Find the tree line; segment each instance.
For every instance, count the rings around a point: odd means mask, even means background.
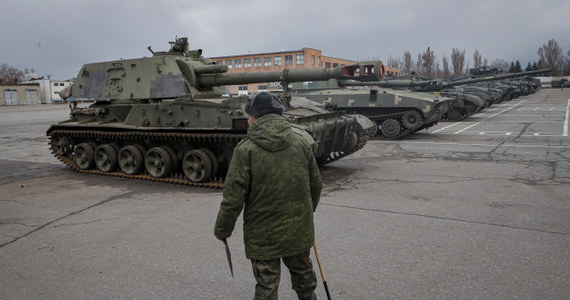
[[[536,62],[528,62],[524,69],[518,60],[509,63],[502,59],[496,59],[490,62],[477,50],[474,51],[471,67],[466,65],[466,51],[458,48],[453,48],[450,56],[442,56],[440,66],[440,62],[432,49],[428,46],[426,50],[418,54],[415,60],[409,51],[405,51],[402,58],[394,58],[390,56],[386,62],[386,66],[397,68],[405,75],[414,73],[423,78],[429,79],[438,78],[449,78],[465,76],[469,73],[469,68],[496,68],[503,72],[507,72],[512,73],[547,68],[552,68],[551,76],[565,76],[570,75],[570,49],[565,57],[563,50],[558,44],[555,39],[551,39],[540,47],[537,51],[539,58]]]
[[[418,54],[415,62],[410,51],[405,51],[402,58],[394,58],[390,56],[386,62],[386,66],[401,69],[402,74],[410,74],[415,73],[426,79],[459,77],[468,75],[468,68],[496,68],[502,71],[511,73],[523,71],[522,67],[519,61],[513,61],[509,63],[502,59],[496,59],[490,62],[476,49],[473,54],[473,66],[466,66],[465,60],[466,54],[466,50],[462,50],[458,48],[453,48],[450,57],[443,56],[441,60],[441,64],[433,50],[428,46],[426,50]],[[537,51],[539,57],[538,61],[532,63],[528,61],[524,71],[548,68],[552,69],[551,76],[566,76],[570,75],[570,49],[565,56],[563,50],[556,41],[555,39],[550,39],[547,43],[543,44]],[[18,84],[23,80],[24,74],[22,71],[3,63],[0,67],[0,84]]]

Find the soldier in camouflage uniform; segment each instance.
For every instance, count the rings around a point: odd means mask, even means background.
[[[290,271],[293,288],[301,299],[316,299],[315,290],[317,282],[310,257],[310,250],[314,242],[314,231],[313,214],[319,201],[322,184],[319,171],[310,145],[301,135],[293,130],[291,124],[282,117],[283,107],[279,98],[269,93],[263,92],[248,100],[245,109],[249,116],[248,122],[250,126],[246,138],[239,143],[235,149],[224,184],[223,196],[215,227],[215,236],[221,240],[228,238],[233,231],[237,219],[243,208],[245,256],[251,260],[254,274],[256,280],[255,299],[278,299],[281,259]]]

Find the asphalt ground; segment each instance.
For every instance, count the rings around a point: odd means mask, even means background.
[[[317,243],[333,299],[568,299],[570,295],[570,141],[568,134],[570,90],[544,89],[537,93],[493,106],[460,122],[446,122],[398,141],[371,141],[360,151],[321,169],[325,187],[315,216]],[[223,245],[212,234],[221,196],[221,191],[75,173],[50,156],[45,132],[50,124],[68,117],[66,105],[42,105],[26,107],[0,107],[0,299],[253,299],[254,281],[249,261],[244,257],[241,224],[229,240],[232,251],[235,277],[230,276]],[[280,293],[281,299],[296,299],[284,266]],[[320,281],[317,291],[319,299],[327,299]]]

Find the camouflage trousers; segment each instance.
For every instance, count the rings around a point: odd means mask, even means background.
[[[278,299],[278,291],[281,269],[281,259],[289,270],[291,277],[292,287],[296,292],[300,300],[311,299],[317,284],[317,279],[313,269],[309,251],[294,256],[271,260],[259,260],[251,259],[254,276],[257,282],[255,290],[255,295],[254,300],[274,300]]]

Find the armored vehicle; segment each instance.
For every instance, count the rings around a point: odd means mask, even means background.
[[[565,78],[557,78],[551,80],[551,87],[554,88],[559,88],[570,87],[570,82]]]
[[[326,105],[334,110],[340,110],[351,113],[364,115],[376,123],[378,133],[370,138],[378,139],[397,139],[422,129],[428,128],[436,124],[448,110],[455,99],[430,93],[412,92],[403,90],[351,88],[344,87],[367,85],[367,82],[358,82],[346,80],[331,79],[327,81],[318,81],[298,83],[293,83],[293,91],[298,94],[309,99]]]
[[[466,78],[452,81],[432,80],[402,79],[386,80],[375,82],[365,82],[361,84],[367,86],[374,85],[379,87],[397,89],[404,89],[416,92],[427,92],[446,97],[456,99],[448,110],[443,116],[442,120],[457,121],[477,112],[490,105],[490,99],[485,99],[473,93],[467,92],[460,86],[482,82],[494,81],[542,73],[551,71],[548,69],[541,69],[532,71],[487,76],[483,76],[475,78]]]
[[[71,88],[61,94],[70,102],[71,111],[69,119],[51,126],[47,132],[53,155],[74,170],[82,172],[208,187],[222,188],[225,174],[235,146],[246,134],[248,126],[244,107],[248,96],[223,96],[223,85],[281,81],[286,88],[289,82],[311,80],[327,80],[331,78],[350,78],[364,80],[379,79],[371,66],[356,65],[332,68],[310,68],[285,70],[274,72],[227,73],[227,66],[218,64],[202,56],[202,50],[189,50],[188,38],[176,38],[168,52],[155,52],[149,47],[153,57],[93,63],[83,66]],[[331,112],[309,104],[308,100],[290,96],[286,91],[280,95],[286,109],[284,116],[293,124],[294,130],[312,143],[316,158],[321,165],[328,163],[352,153],[363,147],[368,138],[368,130],[374,129],[374,123],[362,116],[347,115],[342,112]],[[81,107],[74,99],[94,99],[89,107]],[[372,71],[366,74],[359,71],[364,69]]]

